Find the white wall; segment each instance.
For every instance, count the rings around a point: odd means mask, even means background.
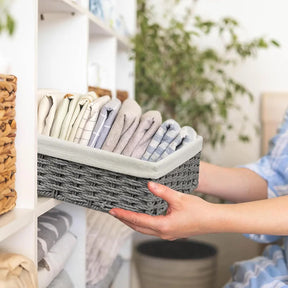
[[[288,8],[288,1],[282,0],[198,0],[195,8],[195,12],[205,18],[216,20],[225,16],[229,16],[234,18],[239,21],[243,30],[243,39],[250,39],[257,36],[264,36],[275,39],[281,43],[281,49],[273,48],[261,52],[257,59],[251,59],[240,65],[231,71],[231,75],[248,88],[255,95],[255,102],[251,104],[246,101],[242,103],[243,107],[251,117],[251,123],[260,124],[259,105],[261,93],[265,92],[288,91],[288,83],[287,79],[288,71],[288,32],[287,34],[288,20],[287,14]],[[232,166],[253,161],[259,157],[260,153],[260,136],[255,135],[249,144],[240,143],[234,135],[230,135],[226,147],[220,147],[216,150],[209,149],[210,159],[213,162],[218,164]],[[161,16],[163,7],[167,7],[167,3],[172,3],[172,0],[165,0],[166,6],[162,6],[162,0],[157,2],[156,12]],[[181,0],[182,7],[194,1],[188,0]],[[236,116],[234,122],[241,121]],[[181,8],[176,11],[181,14]],[[152,4],[156,5],[155,0]]]

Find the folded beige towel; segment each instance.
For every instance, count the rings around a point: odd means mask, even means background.
[[[70,94],[66,94],[63,98],[59,103],[57,108],[56,111],[54,119],[50,133],[50,136],[57,138],[59,138],[60,133],[62,125],[63,122],[68,110],[70,101],[70,97],[74,95]]]
[[[35,265],[32,260],[22,255],[9,253],[0,253],[0,287],[7,288],[37,288],[38,286],[37,274],[37,270]]]
[[[69,103],[66,115],[65,115],[61,128],[59,138],[63,140],[68,140],[69,135],[72,129],[72,127],[75,121],[77,116],[76,115],[74,112],[77,106],[78,102],[80,98],[80,94],[73,94],[68,97],[69,101]]]
[[[90,103],[96,100],[98,96],[97,96],[95,92],[89,92],[86,94],[81,96],[76,106],[73,114],[71,123],[69,124],[73,125],[68,138],[68,141],[74,141],[79,126],[86,110],[89,104]],[[74,120],[75,118],[75,122]]]
[[[112,126],[106,139],[101,149],[117,153],[121,153],[132,136],[139,124],[140,119],[142,111],[141,107],[138,104],[135,100],[131,99],[126,99],[123,103]]]
[[[62,100],[65,95],[65,93],[56,91],[51,91],[47,90],[46,92],[42,90],[39,90],[38,93],[39,100],[38,107],[38,133],[41,134],[48,136],[50,135],[50,133],[54,119],[58,103],[60,99]]]
[[[123,151],[122,154],[128,156],[134,157],[135,158],[140,159],[145,152],[154,135],[162,123],[162,117],[160,112],[152,110],[142,114],[139,125]]]

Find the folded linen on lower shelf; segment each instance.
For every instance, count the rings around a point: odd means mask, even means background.
[[[74,248],[76,244],[77,239],[75,235],[68,231],[63,235],[49,251],[45,257],[38,263],[38,274],[39,288],[46,288],[64,268],[67,261],[71,255]]]
[[[95,285],[88,284],[87,283],[86,288],[110,288],[114,281],[122,265],[123,261],[122,257],[119,254],[113,262],[112,265],[109,270],[105,277]]]
[[[37,279],[37,269],[35,264],[30,259],[25,256],[17,254],[9,253],[0,253],[0,287],[11,288],[38,288]]]
[[[38,217],[38,223],[37,252],[38,250],[37,257],[38,262],[46,256],[49,251],[55,244],[70,228],[72,224],[72,218],[69,214],[64,211],[58,209],[54,208],[44,214]]]
[[[69,275],[68,274],[65,270],[62,270],[50,284],[47,288],[73,288],[75,287],[71,280]]]
[[[86,281],[87,285],[95,285],[101,282],[107,275],[118,254],[120,249],[124,242],[132,233],[132,229],[110,215],[106,213],[99,212],[89,209],[87,212],[87,218],[86,251]],[[97,285],[92,287],[98,287]]]

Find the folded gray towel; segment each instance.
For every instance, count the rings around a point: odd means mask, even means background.
[[[160,126],[162,122],[162,117],[160,112],[151,110],[145,113],[141,116],[140,122],[135,132],[132,136],[124,149],[122,153],[124,155],[133,157],[139,159],[143,156],[144,153],[152,139],[152,138]]]
[[[38,262],[47,254],[49,250],[70,228],[72,224],[72,218],[69,214],[64,211],[54,208],[44,214],[38,217],[38,236],[37,243],[38,253],[37,258]]]
[[[182,127],[179,133],[175,139],[170,143],[160,157],[159,161],[160,160],[163,159],[172,153],[189,143],[193,142],[196,138],[197,134],[195,130],[191,127],[189,126],[185,126],[183,127]]]
[[[102,146],[109,132],[114,121],[121,106],[121,102],[119,99],[115,98],[116,99],[113,99],[103,106],[101,110],[95,126],[92,133],[91,137],[89,141],[88,146],[100,149]]]
[[[159,128],[149,144],[144,154],[141,159],[146,161],[155,162],[159,160],[162,154],[166,149],[171,142],[176,138],[179,133],[181,128],[179,124],[174,120],[173,119],[169,119],[162,123],[162,124]]]
[[[135,100],[131,99],[126,99],[123,103],[112,126],[106,139],[101,149],[117,153],[121,153],[138,126],[142,111],[141,107],[138,104]]]

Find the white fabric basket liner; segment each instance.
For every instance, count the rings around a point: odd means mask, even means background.
[[[180,149],[171,154],[165,158],[157,162],[150,162],[99,149],[93,148],[75,143],[47,136],[39,135],[38,138],[38,153],[53,157],[62,159],[90,166],[136,177],[157,179],[167,174],[200,152],[202,148],[203,138],[198,135],[194,141],[184,146]]]

